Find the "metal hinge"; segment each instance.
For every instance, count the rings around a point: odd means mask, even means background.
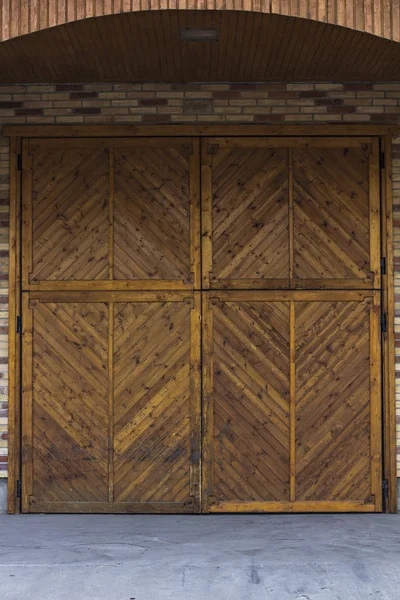
[[[18,480],[17,483],[16,488],[17,494],[17,498],[21,498],[22,494],[22,485],[21,480]]]
[[[382,333],[386,333],[387,329],[387,324],[386,313],[383,313],[380,318],[381,328]]]
[[[22,154],[18,154],[17,160],[18,166],[18,170],[21,171],[22,171]]]
[[[382,275],[386,275],[386,258],[384,257],[382,257],[380,261],[381,273]]]
[[[382,491],[384,500],[388,500],[389,494],[389,484],[387,479],[384,479],[382,482]]]
[[[379,161],[380,167],[381,169],[385,169],[385,154],[382,150],[379,154]]]
[[[17,333],[22,333],[22,318],[19,314],[17,317],[16,328]]]

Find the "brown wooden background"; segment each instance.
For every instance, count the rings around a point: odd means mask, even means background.
[[[232,0],[226,3],[221,0],[189,0],[117,0],[47,0],[38,2],[22,0],[3,0],[0,15],[0,32],[2,41],[62,24],[92,17],[135,11],[174,9],[242,10],[299,17],[342,26],[372,34],[396,41],[400,41],[400,0],[315,0],[299,0],[295,2],[291,0]]]
[[[78,131],[76,130],[77,131],[74,130],[75,135],[78,135]],[[390,232],[388,232],[389,237],[390,236]],[[182,130],[181,129],[181,131],[182,131]],[[322,129],[322,131],[323,131],[323,130]],[[61,134],[61,131],[60,132]],[[105,133],[105,132],[104,131],[104,133]],[[385,235],[386,235],[386,234],[385,233]]]

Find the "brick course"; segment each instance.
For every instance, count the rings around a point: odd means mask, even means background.
[[[135,84],[130,83],[37,85],[0,85],[0,124],[64,124],[183,123],[316,123],[400,123],[400,83],[291,83],[261,83],[193,83],[183,84],[179,83]],[[8,382],[7,346],[8,306],[8,224],[9,202],[9,159],[8,139],[0,137],[0,478],[7,475],[7,404]],[[400,477],[400,137],[393,144],[394,237],[396,300],[395,307],[396,353],[396,378],[399,390],[397,398],[398,448],[398,473]]]

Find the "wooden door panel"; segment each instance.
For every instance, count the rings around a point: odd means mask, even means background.
[[[190,323],[192,306],[191,301],[179,303],[115,303],[114,356],[114,495],[116,502],[176,502],[182,504],[190,500],[190,440],[191,436],[190,405],[191,388],[190,375]]]
[[[203,482],[203,511],[208,512],[256,512],[381,511],[381,417],[379,313],[379,297],[377,292],[322,292],[318,291],[256,292],[213,292],[204,304],[203,393],[204,397]]]
[[[194,140],[143,140],[124,149],[114,149],[114,224],[113,271],[115,280],[133,280],[142,281],[145,288],[147,281],[162,280],[179,283],[194,284],[194,278],[200,274],[195,271],[199,265],[198,214],[198,174],[199,164],[198,143]]]
[[[24,415],[23,508],[25,512],[193,512],[199,511],[200,493],[199,476],[200,444],[200,297],[188,298],[178,292],[162,294],[134,292],[121,293],[77,292],[61,293],[39,292],[33,301],[24,296],[24,355],[23,408]]]
[[[202,151],[202,237],[203,289],[380,289],[380,220],[379,143],[375,138],[282,138],[217,138],[204,140]]]
[[[72,290],[149,290],[200,289],[200,164],[198,139],[170,138],[101,139],[54,139],[26,140],[23,150],[23,289],[37,291]]]
[[[203,144],[202,159],[203,263],[203,287],[208,288],[233,287],[247,289],[262,287],[288,287],[289,271],[288,149],[265,145],[260,139],[236,140],[232,139],[205,140]]]
[[[379,216],[379,193],[377,173],[378,155],[377,151],[373,152],[373,144],[366,144],[360,147],[346,147],[343,141],[343,148],[312,147],[293,149],[294,243],[294,276],[296,283],[301,280],[323,280],[321,286],[317,283],[316,287],[329,286],[329,280],[343,280],[343,287],[356,286],[358,281],[373,287],[375,277],[379,275],[376,252],[379,248],[379,225],[374,222]]]
[[[28,511],[43,503],[57,504],[67,502],[87,503],[108,500],[108,306],[101,302],[83,304],[54,302],[42,303],[31,301],[24,296],[24,316],[25,321],[23,397],[24,401],[24,456],[23,467],[24,487],[23,510]],[[30,364],[32,369],[31,375],[28,370]]]
[[[373,297],[361,302],[344,301],[332,302],[296,302],[296,499],[304,501],[342,501],[375,502],[374,495],[380,496],[380,480],[376,481],[374,469],[378,466],[376,455],[376,442],[370,435],[379,434],[380,416],[372,412],[380,410],[379,366],[374,363],[378,359],[379,345],[376,322],[378,318],[377,308],[373,307]]]
[[[205,331],[204,338],[204,436],[203,444],[204,462],[203,497],[205,510],[213,510],[216,505],[222,510],[248,502],[289,501],[289,371],[289,302],[252,301],[250,294],[246,300],[235,301],[228,298],[206,300],[203,314]]]
[[[24,244],[23,269],[24,287],[43,281],[58,281],[102,280],[108,277],[108,155],[104,149],[86,148],[44,148],[33,146],[24,156]]]

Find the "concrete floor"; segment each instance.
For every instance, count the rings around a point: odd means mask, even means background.
[[[22,515],[0,517],[0,599],[5,600],[295,600],[400,600],[400,515],[236,515],[202,516]]]

